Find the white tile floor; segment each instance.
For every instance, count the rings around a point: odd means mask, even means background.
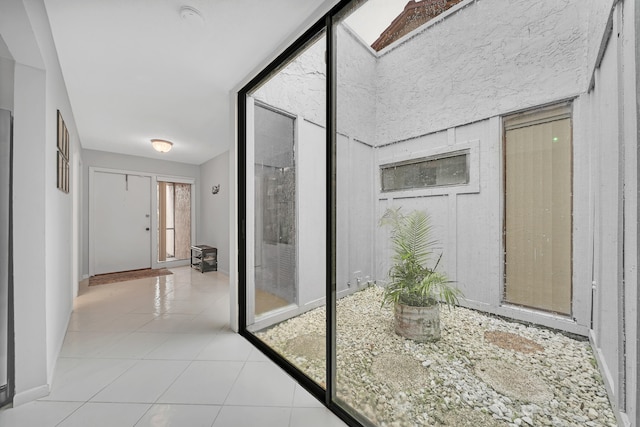
[[[202,274],[188,267],[173,269],[174,275],[157,278],[81,288],[56,367],[50,396],[18,407],[0,411],[0,427],[91,426],[125,427],[130,426],[287,427],[346,426],[279,368],[228,327],[229,313],[228,277],[220,273],[212,272]]]

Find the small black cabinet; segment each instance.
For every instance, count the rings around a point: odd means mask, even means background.
[[[217,248],[206,245],[195,245],[191,247],[191,267],[196,269],[203,273],[209,271],[217,271]]]

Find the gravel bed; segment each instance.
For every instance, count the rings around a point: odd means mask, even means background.
[[[337,396],[377,425],[393,427],[406,426],[589,426],[616,426],[615,418],[588,341],[574,339],[556,331],[509,321],[464,308],[441,308],[442,339],[434,343],[419,343],[397,336],[393,329],[393,313],[391,307],[381,305],[382,289],[373,285],[342,299],[337,302]],[[324,342],[325,309],[319,308],[255,334],[321,384],[325,383]]]

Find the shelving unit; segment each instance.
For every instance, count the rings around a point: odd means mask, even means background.
[[[191,247],[191,267],[196,269],[203,273],[209,271],[217,271],[217,248],[206,245],[195,245]]]

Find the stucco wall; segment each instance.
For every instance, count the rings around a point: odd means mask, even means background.
[[[326,74],[324,62],[324,54],[326,46],[326,38],[323,36],[310,45],[291,62],[272,76],[268,82],[262,86],[253,94],[254,98],[268,105],[273,106],[290,113],[303,115],[307,120],[325,126],[326,100]]]
[[[376,139],[376,114],[378,107],[376,96],[377,78],[376,80],[377,57],[369,47],[363,44],[362,40],[358,37],[345,25],[338,25],[336,35],[337,56],[336,99],[337,109],[336,114],[337,120],[336,125],[338,132],[374,146]]]
[[[376,68],[377,58],[371,49],[367,46],[344,25],[339,25],[337,29],[336,42],[338,47],[337,54],[337,126],[338,132],[372,145],[375,139],[376,125]],[[326,66],[325,62],[326,38],[321,37],[290,63],[273,76],[269,82],[258,89],[253,95],[255,99],[288,112],[301,115],[307,120],[326,127]]]
[[[589,71],[593,70],[599,55],[604,49],[604,38],[613,4],[615,4],[616,0],[589,0],[584,3],[589,3],[589,12],[587,21],[587,64]]]
[[[586,26],[589,10],[588,4],[582,0],[546,0],[533,2],[526,0],[483,0],[474,2],[440,22],[425,26],[416,34],[381,51],[377,72],[377,145],[405,139],[576,95],[584,90],[587,79],[586,60]]]

